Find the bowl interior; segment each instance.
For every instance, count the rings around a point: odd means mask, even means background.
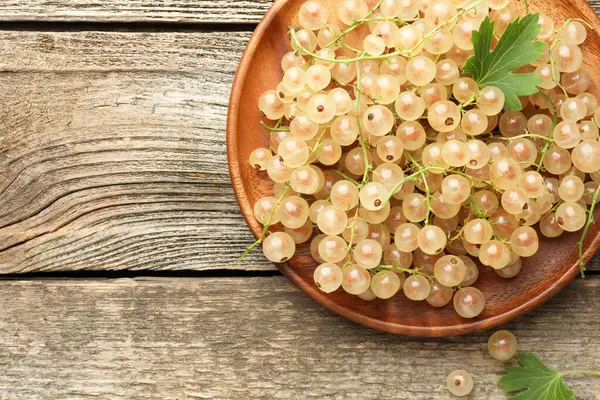
[[[501,324],[546,301],[578,274],[576,242],[580,239],[580,233],[563,235],[555,239],[542,239],[539,252],[535,256],[523,260],[523,269],[517,277],[507,280],[500,277],[488,268],[481,267],[477,286],[486,295],[487,303],[484,311],[477,319],[467,320],[457,315],[450,304],[440,309],[435,309],[424,302],[414,302],[399,294],[390,299],[367,302],[338,290],[332,294],[323,294],[315,286],[311,277],[317,264],[310,256],[308,244],[299,246],[295,257],[287,263],[279,264],[278,268],[298,286],[323,305],[353,320],[375,328],[395,333],[423,336],[447,336],[467,333]],[[281,57],[292,48],[287,39],[289,26],[297,23],[296,14],[303,0],[278,0],[259,25],[249,43],[240,64],[232,92],[227,129],[228,153],[233,185],[244,216],[255,236],[261,235],[262,227],[253,217],[252,208],[258,198],[272,194],[272,185],[265,172],[257,172],[247,161],[252,150],[258,147],[269,147],[269,134],[259,125],[260,117],[256,102],[263,91],[275,88],[282,76],[280,64]],[[566,18],[583,18],[597,28],[599,18],[584,0],[565,1],[561,0],[538,1],[531,3],[531,9],[553,17],[558,27]],[[588,32],[588,37],[582,48],[588,70],[593,74],[600,59],[600,42],[596,30]],[[585,259],[589,260],[600,244],[599,232],[600,224],[593,224],[589,231],[585,246]],[[335,13],[336,0],[325,1],[330,9],[330,21]],[[600,85],[596,82],[589,90],[600,98]]]

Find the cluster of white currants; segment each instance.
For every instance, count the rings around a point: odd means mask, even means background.
[[[503,0],[381,0],[370,10],[363,0],[341,0],[337,6],[337,21],[326,6],[317,0],[308,0],[299,8],[298,19],[301,28],[290,29],[291,51],[282,58],[283,77],[276,89],[264,92],[258,102],[264,126],[270,133],[270,148],[255,148],[248,162],[274,181],[274,195],[260,198],[254,206],[255,217],[266,227],[259,241],[268,260],[283,263],[294,255],[297,244],[310,242],[310,254],[320,264],[314,271],[314,283],[327,294],[340,288],[363,299],[388,299],[401,290],[408,298],[442,308],[452,300],[457,313],[466,319],[478,316],[485,307],[484,294],[473,285],[480,274],[474,259],[506,279],[516,276],[521,268],[521,257],[531,257],[538,249],[538,235],[533,226],[539,223],[540,234],[552,238],[590,226],[589,208],[597,201],[600,178],[600,147],[599,134],[600,110],[596,97],[587,92],[592,79],[582,66],[583,56],[578,46],[587,38],[584,24],[570,20],[556,30],[551,19],[540,14],[541,29],[537,39],[547,45],[540,59],[516,72],[537,72],[543,80],[538,93],[520,99],[524,111],[504,111],[505,95],[497,86],[481,87],[461,71],[462,64],[473,54],[472,33],[488,15],[493,21],[497,37],[520,15]],[[271,233],[269,229],[279,222],[284,228]]]

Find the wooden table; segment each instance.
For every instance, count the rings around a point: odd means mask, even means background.
[[[271,3],[265,0],[3,0],[0,5],[0,88],[0,274],[0,399],[322,399],[449,399],[444,377],[454,368],[467,368],[477,381],[472,399],[505,399],[495,383],[504,366],[488,357],[485,346],[490,332],[464,337],[433,340],[394,336],[365,328],[326,311],[284,279],[257,251],[239,265],[233,265],[242,248],[254,241],[237,207],[227,171],[224,130],[229,92],[238,61],[251,32]],[[521,351],[534,351],[555,369],[600,368],[600,262],[596,259],[586,280],[577,279],[570,287],[546,305],[506,326],[517,334]],[[568,379],[580,399],[600,399],[600,379]]]

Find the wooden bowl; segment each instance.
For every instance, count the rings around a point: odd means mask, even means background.
[[[423,302],[414,302],[399,294],[388,300],[376,300],[368,302],[339,290],[332,294],[325,294],[315,287],[312,276],[317,264],[311,257],[307,245],[299,246],[296,256],[287,262],[276,266],[301,289],[324,306],[352,320],[377,329],[400,334],[435,337],[465,334],[496,326],[505,323],[543,303],[560,291],[579,273],[576,244],[581,233],[563,235],[555,239],[543,239],[538,253],[533,257],[524,260],[523,270],[516,278],[505,280],[488,268],[480,268],[481,272],[477,285],[485,295],[487,302],[484,312],[476,319],[465,319],[457,315],[450,304],[438,310]],[[256,237],[261,234],[262,227],[253,216],[253,205],[260,197],[272,194],[272,184],[264,172],[258,172],[248,164],[249,154],[257,147],[269,147],[269,134],[259,124],[260,118],[257,102],[261,93],[276,86],[282,76],[280,58],[291,49],[287,39],[289,26],[297,23],[297,11],[304,0],[278,0],[266,14],[252,36],[242,57],[233,86],[230,102],[227,127],[227,147],[232,183],[245,219]],[[553,17],[558,27],[566,18],[582,18],[598,28],[598,17],[584,0],[539,0],[531,5],[532,9]],[[597,33],[589,31],[587,40],[582,47],[588,67],[600,65],[600,41]],[[588,261],[600,245],[600,224],[594,224],[589,231],[585,245],[584,259]],[[333,8],[337,0],[329,0],[330,20],[335,13]],[[591,92],[600,98],[599,85],[593,85]]]

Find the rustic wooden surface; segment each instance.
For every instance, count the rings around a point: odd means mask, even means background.
[[[273,2],[272,0],[104,0],[100,2],[92,0],[3,0],[0,6],[0,21],[38,21],[124,22],[166,22],[189,23],[258,23]],[[594,8],[600,7],[600,0],[587,0]]]
[[[229,181],[225,152],[225,118],[229,92],[237,62],[254,26],[272,3],[267,0],[3,0],[0,4],[0,164],[0,274],[47,272],[129,270],[140,274],[170,270],[224,270],[275,270],[257,251],[240,265],[232,264],[241,249],[253,240],[240,214]],[[504,366],[485,354],[488,333],[442,340],[415,339],[389,335],[359,326],[322,308],[279,276],[236,278],[225,277],[188,279],[148,278],[109,280],[29,279],[27,275],[0,281],[0,399],[284,399],[450,399],[443,382],[449,370],[468,367],[477,383],[471,399],[506,399],[495,383]],[[516,332],[522,351],[534,351],[554,368],[600,368],[600,274],[576,281],[549,303],[505,327]],[[568,379],[581,400],[600,400],[600,380],[592,378]],[[598,257],[590,269],[600,270]],[[590,2],[600,10],[600,0]]]
[[[465,368],[472,372],[475,382],[474,393],[468,399],[506,399],[495,383],[506,364],[492,359],[485,350],[489,332],[466,337],[437,340],[408,338],[377,332],[341,318],[320,307],[281,277],[266,278],[143,279],[56,281],[5,281],[0,284],[0,399],[248,399],[368,399],[449,400],[453,398],[445,388],[445,376],[455,368]],[[600,313],[600,276],[579,281],[541,308],[506,326],[517,335],[520,351],[533,351],[557,370],[600,366]],[[568,378],[579,400],[600,400],[600,378]]]
[[[3,0],[0,6],[0,20],[7,21],[64,21],[71,22],[75,21],[96,22],[165,22],[188,23],[257,23],[272,4],[273,0],[104,0],[100,2],[92,0]]]
[[[88,269],[201,269],[239,268],[233,264],[240,253],[253,239],[241,215],[231,188],[225,149],[225,125],[228,96],[238,60],[249,36],[248,32],[141,33],[137,32],[31,32],[9,31],[0,33],[4,56],[0,61],[0,104],[4,111],[0,131],[0,273]],[[244,269],[275,269],[257,251],[244,262]]]

